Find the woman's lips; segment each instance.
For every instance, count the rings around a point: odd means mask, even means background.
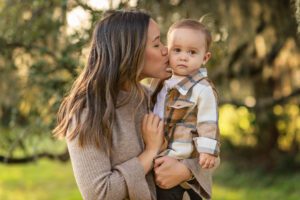
[[[171,67],[167,67],[166,70],[166,72],[172,73],[172,68]]]
[[[172,73],[172,69],[169,65],[169,61],[168,59],[165,63],[166,67],[165,71],[169,73]]]

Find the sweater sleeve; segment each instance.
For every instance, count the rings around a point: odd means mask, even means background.
[[[150,191],[145,178],[145,174],[143,168],[136,157],[128,160],[115,166],[112,166],[109,157],[102,148],[99,149],[92,145],[87,145],[82,148],[78,144],[78,139],[76,138],[71,141],[67,141],[68,148],[76,181],[83,198],[86,200],[97,200],[95,199],[107,200],[136,199],[151,199]]]

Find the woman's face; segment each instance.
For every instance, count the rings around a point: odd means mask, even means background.
[[[140,77],[140,79],[147,78],[154,78],[165,79],[171,76],[172,75],[171,70],[168,65],[168,52],[166,47],[161,43],[160,38],[160,30],[157,24],[154,20],[151,19],[149,23],[147,39],[146,47],[145,52],[145,62]]]

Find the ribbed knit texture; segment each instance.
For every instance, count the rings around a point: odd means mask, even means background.
[[[116,110],[116,119],[112,133],[112,155],[109,157],[102,148],[98,149],[91,145],[87,145],[82,148],[79,147],[77,138],[71,141],[67,141],[68,148],[76,181],[83,198],[86,200],[120,200],[124,199],[147,200],[156,199],[155,186],[152,172],[145,177],[144,170],[136,157],[143,151],[143,143],[141,133],[141,124],[143,115],[147,112],[146,102],[134,114],[134,111],[138,104],[138,99],[131,99],[129,104],[121,107]],[[122,98],[129,94],[125,92],[121,92],[118,98]]]

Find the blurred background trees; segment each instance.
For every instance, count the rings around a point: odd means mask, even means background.
[[[270,169],[280,166],[286,167],[297,166],[300,162],[299,148],[300,144],[300,44],[299,38],[300,22],[300,1],[266,0],[241,1],[241,0],[212,1],[192,0],[165,0],[107,1],[53,0],[49,1],[29,0],[1,0],[0,5],[0,88],[1,93],[0,104],[0,162],[29,162],[43,156],[65,160],[67,154],[64,143],[54,140],[51,135],[51,130],[57,121],[55,116],[62,98],[69,89],[72,83],[85,64],[89,41],[94,24],[101,16],[103,9],[137,7],[147,10],[159,24],[164,38],[168,28],[175,21],[185,18],[201,19],[213,32],[214,43],[211,50],[213,56],[208,65],[209,76],[216,83],[220,98],[220,126],[222,134],[222,156],[227,159],[245,158],[248,164],[257,161],[262,165]]]

